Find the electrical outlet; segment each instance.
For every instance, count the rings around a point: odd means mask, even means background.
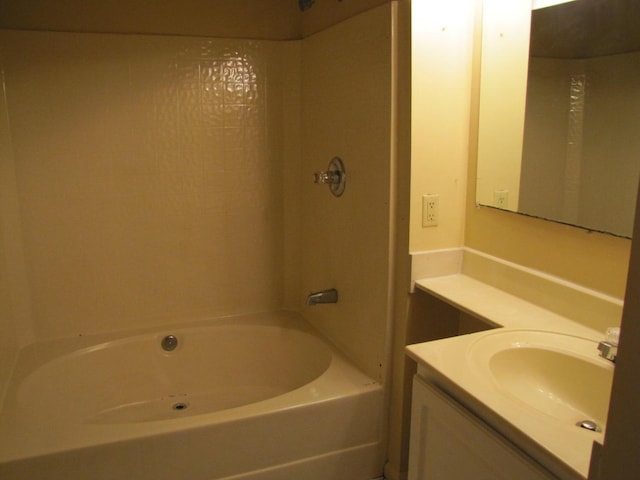
[[[439,194],[429,194],[423,196],[423,207],[422,211],[423,215],[422,223],[423,227],[436,226],[438,225],[439,217]]]
[[[508,202],[509,190],[496,190],[493,195],[494,199],[494,205],[492,206],[502,209],[508,209]]]

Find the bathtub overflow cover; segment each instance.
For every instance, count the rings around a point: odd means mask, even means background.
[[[178,339],[173,335],[167,335],[162,339],[161,344],[162,349],[166,351],[172,351],[177,347],[178,343]]]
[[[583,420],[576,423],[576,426],[578,426],[581,428],[592,431],[597,432],[601,432],[601,429],[599,425],[595,422],[591,420]]]
[[[175,410],[179,411],[187,409],[188,405],[186,403],[178,402],[179,403],[175,403],[172,408]]]

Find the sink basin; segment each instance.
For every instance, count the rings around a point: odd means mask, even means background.
[[[486,376],[502,394],[521,404],[567,423],[575,424],[587,420],[594,422],[603,430],[606,422],[613,375],[613,364],[599,357],[597,350],[597,342],[583,338],[556,333],[530,330],[510,330],[491,332],[481,337],[469,347],[468,358],[478,374]]]

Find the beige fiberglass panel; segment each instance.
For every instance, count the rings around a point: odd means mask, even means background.
[[[301,180],[302,186],[303,220],[302,293],[331,288],[339,290],[339,302],[335,305],[323,305],[306,308],[305,315],[319,328],[331,338],[369,374],[379,379],[383,360],[388,302],[390,209],[391,125],[391,6],[384,5],[305,39],[302,46],[303,147]],[[347,174],[346,190],[340,198],[333,197],[326,185],[312,184],[312,172],[326,169],[329,162],[336,155],[343,159]]]
[[[278,136],[278,122],[268,121],[266,92],[278,86],[268,75],[277,75],[277,45],[269,42],[173,37],[4,31],[0,37],[5,54],[8,102],[16,162],[17,187],[23,220],[23,241],[31,289],[35,331],[38,338],[72,335],[222,314],[273,309],[281,302],[282,215],[278,157],[271,152],[271,139]]]
[[[4,92],[3,64],[0,64],[0,79],[3,89],[0,95],[0,324],[3,334],[0,338],[0,405],[2,404],[3,392],[16,360],[20,347],[31,341],[29,298],[20,231],[20,217],[15,172],[15,166],[9,128],[8,115]]]

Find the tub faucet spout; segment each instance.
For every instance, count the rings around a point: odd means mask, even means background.
[[[605,341],[600,341],[597,348],[601,357],[614,363],[616,362],[617,352],[618,349],[617,346]]]
[[[326,290],[312,293],[307,297],[307,305],[313,306],[318,304],[329,303],[337,303],[338,299],[338,293],[336,289],[330,289]]]
[[[604,341],[599,342],[597,347],[600,356],[614,363],[616,362],[616,358],[618,353],[618,345],[620,333],[620,327],[611,327],[606,330],[606,337]]]

